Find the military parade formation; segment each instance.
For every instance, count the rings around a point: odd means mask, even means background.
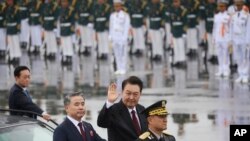
[[[194,58],[202,55],[198,48],[202,47],[206,55],[205,61],[209,61],[213,64],[219,64],[217,76],[224,77],[228,77],[233,71],[237,71],[239,77],[235,81],[237,82],[248,83],[249,79],[250,18],[249,15],[249,0],[122,0],[26,0],[1,0],[0,9],[0,57],[5,58],[8,62],[13,63],[18,62],[22,54],[22,49],[26,50],[30,54],[43,54],[46,58],[55,59],[59,51],[62,64],[72,64],[72,57],[78,54],[88,56],[92,54],[96,50],[97,59],[105,60],[110,58],[113,52],[116,64],[116,74],[124,74],[127,70],[127,58],[128,54],[139,57],[145,55],[153,61],[161,61],[166,57],[164,52],[171,52],[171,63],[173,67],[182,68],[186,68],[188,58]]]

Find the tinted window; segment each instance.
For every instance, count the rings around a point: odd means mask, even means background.
[[[4,128],[0,128],[0,141],[52,141],[53,139],[53,132],[49,129],[45,127],[47,126],[35,124],[30,124],[28,125],[24,125],[13,127]]]

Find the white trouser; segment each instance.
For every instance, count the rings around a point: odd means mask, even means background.
[[[127,59],[127,43],[125,42],[117,41],[113,41],[112,44],[115,57],[116,62],[117,70],[122,71],[126,71]]]
[[[175,64],[177,62],[181,62],[186,60],[185,56],[185,52],[184,41],[183,37],[178,37],[180,38],[173,38],[173,42],[174,54],[174,60]]]
[[[200,41],[204,40],[205,32],[205,20],[200,20],[199,23],[198,27],[199,33],[199,42],[202,42]]]
[[[138,50],[136,49],[144,50],[145,48],[145,43],[144,30],[142,25],[141,27],[137,28],[132,28],[133,32],[133,44],[134,50],[132,51]]]
[[[31,38],[31,46],[37,46],[41,47],[42,43],[42,29],[40,25],[34,25],[36,26],[32,25],[30,26]]]
[[[0,41],[1,45],[0,46],[0,50],[6,50],[6,29],[4,28],[0,28]]]
[[[99,63],[99,86],[102,87],[107,87],[105,86],[109,85],[110,81],[110,68],[109,61],[104,61],[106,62]]]
[[[164,56],[163,55],[163,41],[162,34],[160,30],[153,30],[151,29],[149,30],[152,44],[152,48],[153,56],[158,55]]]
[[[228,42],[216,42],[215,45],[217,49],[217,53],[219,65],[218,70],[219,68],[218,72],[220,73],[224,73],[228,74],[230,73],[229,66],[229,53]]]
[[[28,18],[21,20],[21,25],[20,38],[20,42],[24,42],[29,43],[29,39],[30,35],[29,31],[31,31],[29,29]]]
[[[187,48],[190,49],[198,49],[198,42],[197,29],[195,28],[188,28],[187,31]]]
[[[165,23],[165,27],[166,37],[166,45],[168,48],[171,44],[172,35],[171,32],[171,28],[170,23]]]
[[[19,39],[19,35],[17,34],[15,35],[7,35],[7,39],[8,45],[9,55],[10,59],[13,59],[14,57],[17,58],[21,57],[21,52]]]
[[[44,41],[47,46],[48,47],[46,47],[48,55],[50,53],[56,53],[57,51],[56,35],[57,34],[53,31],[45,31],[45,40]]]
[[[108,37],[108,32],[106,31],[102,31],[104,32],[97,32],[98,45],[98,49],[99,55],[103,53],[106,54],[110,53],[109,52],[109,44],[108,40],[109,42]]]
[[[208,49],[208,56],[214,56],[212,55],[216,56],[217,52],[217,50],[215,49],[217,49],[214,44],[213,40],[212,33],[207,33],[207,37]]]
[[[63,55],[64,56],[73,56],[73,48],[72,37],[70,36],[61,36],[61,44]]]
[[[94,43],[94,32],[92,27],[85,26],[79,25],[78,27],[80,31],[81,43],[82,47],[87,47],[85,46],[92,47],[93,47]]]
[[[238,73],[240,77],[247,77],[248,79],[249,63],[249,51],[246,46],[247,45],[243,43],[241,44],[233,44],[234,50],[234,54],[236,54],[236,57],[238,58],[236,58],[238,66]]]

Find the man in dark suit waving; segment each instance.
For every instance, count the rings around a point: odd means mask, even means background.
[[[145,132],[147,129],[147,124],[146,117],[139,113],[145,109],[142,105],[138,104],[138,102],[140,98],[143,85],[143,83],[139,78],[135,76],[131,76],[122,82],[122,98],[120,102],[116,103],[115,104],[116,99],[117,101],[118,95],[116,92],[116,85],[112,83],[109,87],[108,92],[108,98],[100,113],[98,117],[98,121],[97,122],[98,126],[109,129],[108,130],[108,140],[111,141],[133,141],[137,139],[141,133]]]
[[[91,124],[82,120],[82,118],[85,114],[85,100],[83,96],[80,92],[78,92],[66,96],[64,100],[64,105],[67,115],[67,116],[63,122],[55,129],[53,137],[53,141],[106,141],[100,137],[93,128]]]
[[[42,115],[45,120],[49,120],[50,119],[50,115],[45,112],[39,107],[34,103],[33,103],[28,91],[27,88],[30,82],[30,71],[28,67],[26,66],[17,66],[14,71],[14,75],[16,82],[12,87],[10,90],[9,103],[9,107],[10,109],[19,110],[25,110],[37,113]],[[23,113],[17,112],[11,112],[11,115],[24,115]],[[24,114],[30,117],[36,118],[36,115],[30,114]]]

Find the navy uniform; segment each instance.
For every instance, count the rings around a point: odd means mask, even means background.
[[[163,56],[163,47],[164,25],[163,23],[164,19],[164,12],[165,12],[164,8],[164,4],[162,4],[159,0],[154,3],[152,1],[149,3],[148,4],[147,15],[149,18],[149,36],[151,40],[152,44],[152,59],[157,60],[161,60]]]
[[[109,46],[108,37],[109,19],[111,11],[111,7],[108,3],[103,0],[101,1],[103,2],[99,2],[96,4],[94,6],[95,11],[93,12],[94,20],[94,28],[96,32],[97,41],[98,47],[98,58],[103,59],[107,59],[107,58],[109,54]]]
[[[186,21],[186,17],[187,11],[184,7],[180,5],[180,0],[173,0],[173,6],[170,10],[170,17],[171,31],[173,38],[174,57],[174,62],[176,66],[184,67],[186,66],[185,49],[184,43],[184,39],[183,37],[185,33]]]
[[[58,19],[59,13],[59,9],[58,4],[51,0],[48,1],[48,2],[44,4],[43,11],[43,19],[44,37],[44,44],[46,44],[46,56],[49,57],[55,57],[56,52],[57,54],[57,50],[56,35],[55,30],[57,26]]]
[[[6,48],[6,27],[5,18],[6,4],[5,2],[1,2],[0,5],[0,43],[1,41],[0,50],[0,57],[1,57],[5,56]]]
[[[78,1],[76,6],[77,20],[77,25],[78,23],[77,29],[80,33],[81,45],[78,52],[83,53],[87,55],[91,53],[90,52],[91,49],[94,45],[94,35],[93,24],[92,7],[92,1],[88,0],[80,0],[82,1]]]
[[[28,6],[29,0],[17,0],[17,5],[19,6],[19,10],[21,22],[20,33],[20,37],[21,47],[26,49],[27,45],[29,45],[30,34],[29,30],[30,32],[28,21],[29,13]]]
[[[14,0],[7,0],[8,5],[6,11],[6,21],[7,37],[7,41],[8,45],[7,47],[9,51],[9,58],[11,62],[15,62],[19,61],[19,60],[21,56],[21,52],[19,39],[20,25],[19,10],[18,6],[14,3]]]
[[[153,104],[148,107],[143,111],[141,113],[145,115],[148,118],[146,119],[151,119],[150,121],[148,120],[148,131],[147,131],[140,135],[138,139],[135,141],[175,141],[175,137],[167,133],[166,133],[165,129],[167,128],[166,126],[164,130],[162,127],[159,127],[159,123],[155,124],[156,121],[152,121],[156,118],[157,118],[157,121],[162,122],[167,122],[167,118],[166,120],[168,113],[166,107],[166,100],[162,100]],[[156,134],[156,130],[158,133],[161,128],[161,134]]]
[[[42,45],[42,26],[41,28],[42,20],[42,0],[33,0],[28,3],[29,12],[29,20],[28,22],[30,26],[31,44],[31,46],[29,50],[30,51],[35,53],[39,53]]]
[[[213,62],[217,62],[217,51],[215,46],[213,42],[212,35],[213,26],[214,16],[217,10],[215,9],[217,9],[217,5],[215,1],[216,0],[208,0],[210,1],[206,4],[205,8],[206,6],[205,15],[205,20],[206,34],[206,38],[208,45],[208,53],[209,61]]]
[[[145,49],[145,45],[144,28],[145,30],[144,26],[145,22],[144,23],[145,10],[146,2],[145,2],[142,0],[136,0],[132,1],[127,1],[128,9],[128,13],[130,14],[131,20],[132,31],[133,41],[133,47],[134,47],[132,52],[136,54],[137,55],[142,55],[142,53]]]
[[[67,64],[72,62],[73,50],[73,46],[72,35],[74,34],[75,30],[75,22],[74,11],[73,7],[69,6],[68,0],[62,0],[61,3],[66,4],[62,6],[60,10],[60,23],[59,25],[60,29],[59,31],[60,35],[60,39],[62,51],[63,58],[62,56],[62,62]]]

